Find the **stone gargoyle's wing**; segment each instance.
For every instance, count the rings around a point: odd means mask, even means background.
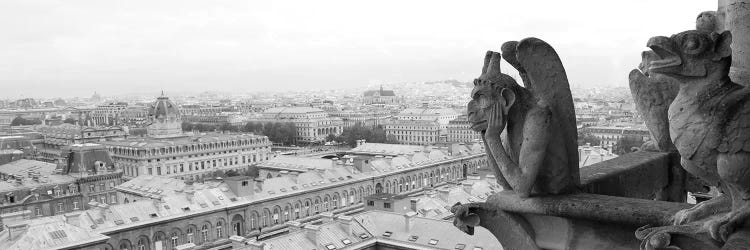
[[[744,89],[737,91],[723,100],[722,104],[725,104],[727,108],[727,115],[729,119],[726,122],[723,130],[724,132],[723,138],[718,148],[719,153],[720,152],[733,154],[739,152],[750,152],[750,133],[746,132],[750,130],[750,87],[744,87]]]
[[[629,85],[636,108],[645,121],[646,125],[655,141],[658,151],[674,151],[675,147],[670,137],[668,115],[668,110],[670,105],[676,96],[679,89],[678,84],[667,79],[660,79],[650,78],[646,76],[637,69],[633,69],[629,75]]]
[[[570,158],[569,163],[571,168],[578,169],[577,134],[576,121],[573,100],[565,69],[556,51],[548,43],[536,38],[527,38],[517,42],[507,42],[502,46],[503,56],[510,64],[518,70],[526,88],[531,92],[538,101],[538,105],[548,107],[552,115],[552,122],[560,129],[552,132],[553,136],[563,136],[567,153]],[[577,180],[579,176],[573,176]]]

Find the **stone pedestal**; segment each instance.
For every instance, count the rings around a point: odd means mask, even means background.
[[[750,85],[750,0],[719,0],[718,14],[719,18],[724,17],[723,23],[724,29],[732,32],[732,64],[729,75],[733,82],[739,83],[743,85]]]

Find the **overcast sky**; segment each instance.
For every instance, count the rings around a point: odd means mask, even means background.
[[[702,11],[716,9],[716,1],[705,0],[555,1],[419,1],[403,0],[356,1],[352,0],[336,1],[307,0],[295,1],[148,0],[104,1],[1,0],[0,5],[0,98],[28,97],[90,96],[95,90],[104,95],[166,91],[235,91],[345,88],[383,82],[426,81],[449,79],[467,81],[479,76],[485,50],[498,50],[502,42],[535,35],[553,45],[561,56],[571,83],[583,86],[626,85],[628,71],[637,65],[648,38],[657,35],[668,35],[694,28],[694,18]]]

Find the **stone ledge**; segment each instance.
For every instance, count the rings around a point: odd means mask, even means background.
[[[645,199],[654,199],[670,182],[670,153],[640,151],[623,155],[619,157],[592,165],[587,167],[580,168],[581,183],[580,186],[581,190],[588,193]]]
[[[532,214],[589,220],[606,223],[614,223],[640,226],[648,224],[654,226],[663,225],[669,223],[663,218],[669,218],[677,211],[691,207],[691,204],[659,201],[631,198],[582,193],[563,195],[549,195],[540,197],[520,198],[512,192],[504,191],[493,195],[487,200],[488,204],[506,212],[522,214]]]

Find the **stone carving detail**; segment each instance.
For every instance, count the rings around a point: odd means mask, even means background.
[[[675,242],[674,238],[700,240],[707,244],[730,242],[735,231],[744,231],[750,214],[750,136],[750,89],[731,81],[728,76],[731,62],[731,48],[732,36],[730,32],[716,33],[711,26],[698,21],[698,29],[682,32],[669,37],[652,37],[647,44],[653,51],[643,53],[643,61],[640,68],[643,72],[631,72],[631,90],[659,145],[668,149],[672,146],[664,139],[670,138],[680,155],[683,168],[711,185],[718,187],[724,194],[678,213],[671,219],[674,225],[656,228],[643,228],[638,235],[644,242],[642,249],[659,249],[670,245],[670,241]],[[665,106],[674,91],[670,82],[676,82],[680,88],[665,114]],[[664,135],[664,120],[668,120],[669,136]],[[644,90],[653,92],[644,94]]]
[[[481,132],[490,165],[497,177],[497,182],[507,190],[511,190],[520,197],[527,197],[531,195],[558,194],[575,191],[579,182],[579,173],[577,147],[577,135],[572,97],[564,68],[557,54],[551,46],[540,39],[528,38],[519,42],[511,41],[502,45],[502,54],[490,51],[486,54],[481,76],[475,80],[468,108],[468,117],[474,131]],[[487,203],[456,204],[451,211],[456,215],[453,223],[464,232],[472,234],[474,226],[482,226],[491,231],[509,249],[538,249],[533,238],[533,233],[522,216],[499,210],[489,199]],[[517,69],[526,87],[520,86],[514,79],[500,71],[501,57]]]
[[[502,54],[491,51],[487,52],[481,76],[475,80],[468,108],[468,118],[472,125],[473,130],[481,132],[491,168],[495,171],[498,183],[506,189],[515,191],[522,198],[534,194],[559,194],[573,191],[579,182],[577,136],[573,103],[566,74],[558,55],[550,45],[540,39],[528,38],[518,42],[514,41],[503,43]],[[519,86],[514,79],[500,71],[501,57],[517,69],[526,87]]]

